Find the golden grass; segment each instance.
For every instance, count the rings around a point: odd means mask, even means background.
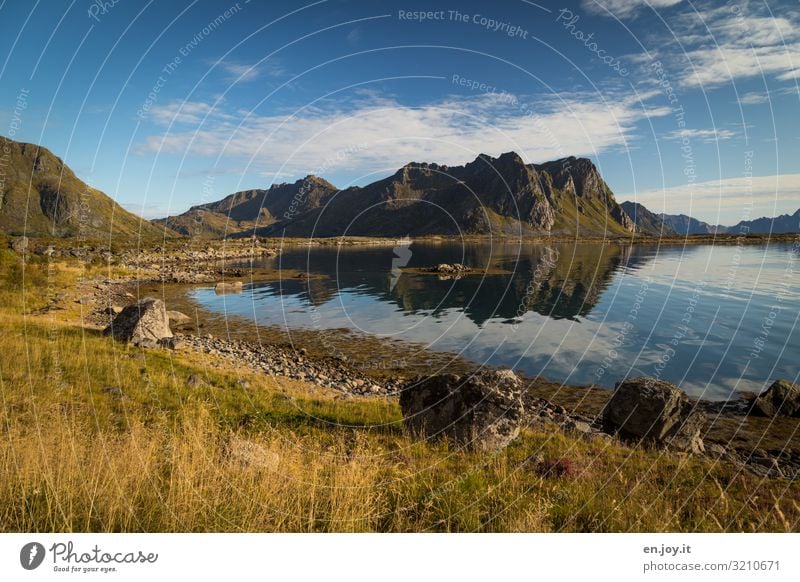
[[[204,356],[128,348],[78,324],[79,306],[40,315],[22,313],[46,304],[50,292],[71,287],[82,271],[66,264],[49,270],[34,263],[25,268],[26,293],[22,295],[22,269],[14,255],[0,251],[0,355],[0,531],[275,531],[298,532],[347,531],[799,531],[798,485],[757,478],[701,459],[670,455],[554,433],[528,431],[502,454],[486,455],[450,450],[445,443],[417,443],[403,431],[398,404],[390,399],[339,400],[307,384],[229,369]],[[551,460],[566,459],[571,469],[560,477],[542,470]],[[192,386],[185,381],[191,373],[204,378],[204,385]],[[249,387],[236,383],[243,375]]]

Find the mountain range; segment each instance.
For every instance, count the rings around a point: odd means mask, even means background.
[[[448,166],[431,163],[409,163],[385,178],[362,187],[354,186],[341,190],[321,177],[310,175],[296,182],[237,192],[218,201],[195,206],[180,215],[148,221],[125,210],[104,193],[83,183],[63,161],[44,147],[0,137],[0,231],[31,236],[81,236],[88,239],[116,238],[199,237],[213,238],[259,236],[321,237],[346,236],[503,235],[524,236],[549,234],[572,237],[623,237],[636,233],[652,236],[678,236],[721,233],[780,233],[800,231],[800,210],[791,215],[745,221],[731,227],[711,225],[685,215],[656,214],[634,201],[620,204],[590,159],[571,157],[541,164],[527,164],[513,151],[494,157],[483,154],[464,166]]]
[[[800,208],[793,215],[785,214],[773,218],[765,217],[752,220],[743,220],[733,226],[713,225],[683,214],[673,215],[663,213],[655,214],[641,204],[627,201],[620,204],[634,222],[640,232],[659,233],[663,236],[679,236],[713,234],[732,234],[736,235],[757,234],[779,234],[800,232]]]
[[[616,201],[612,192],[589,159],[571,157],[543,164],[526,164],[518,154],[510,152],[495,158],[483,154],[462,167],[410,162],[388,177],[365,186],[340,190],[322,178],[309,176],[292,184],[274,185],[267,190],[252,190],[235,193],[217,202],[194,207],[182,215],[155,221],[184,234],[195,233],[215,236],[282,235],[293,237],[441,235],[474,234],[518,235],[552,234],[575,236],[620,236],[632,233],[635,224]]]

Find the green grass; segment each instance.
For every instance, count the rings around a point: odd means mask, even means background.
[[[70,264],[31,263],[24,269],[14,254],[0,250],[0,434],[0,531],[546,531],[799,531],[798,485],[763,479],[697,458],[671,455],[555,433],[528,431],[503,453],[492,455],[450,450],[446,443],[416,443],[403,429],[398,405],[393,399],[340,399],[304,383],[225,368],[207,357],[157,350],[141,350],[121,345],[80,324],[78,305],[66,300],[67,309],[36,315],[29,312],[46,305],[51,293],[72,288],[78,278],[108,273]],[[563,458],[572,468],[561,477],[546,473],[542,467]],[[191,373],[205,380],[201,386],[188,385]],[[236,382],[242,377],[250,383],[245,389]],[[103,389],[118,386],[120,394]]]

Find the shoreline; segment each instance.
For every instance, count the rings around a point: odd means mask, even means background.
[[[324,330],[358,354],[369,354],[374,360],[366,365],[347,354],[334,352],[316,337],[320,333],[312,330],[292,330],[288,333],[273,327],[259,326],[240,317],[219,315],[201,307],[188,296],[188,291],[197,285],[211,281],[172,281],[158,277],[151,279],[108,280],[93,285],[100,288],[93,295],[95,304],[103,307],[94,310],[90,325],[101,327],[110,322],[110,302],[153,295],[163,298],[170,310],[184,311],[193,314],[193,325],[173,326],[183,346],[178,349],[201,353],[218,360],[220,366],[238,368],[307,382],[338,399],[363,398],[395,398],[403,384],[414,377],[444,371],[468,374],[482,367],[477,364],[453,354],[433,353],[418,346],[372,338],[346,330]],[[702,433],[707,445],[706,456],[735,464],[763,477],[786,477],[800,480],[800,447],[792,448],[789,444],[800,427],[798,420],[789,418],[760,418],[747,415],[747,400],[717,402],[692,399],[696,407],[707,413],[708,421]],[[541,421],[564,431],[575,431],[577,426],[589,438],[606,438],[600,427],[600,413],[614,390],[593,385],[579,386],[520,376],[525,383],[530,400],[542,414]],[[261,270],[256,280],[281,280],[295,275],[277,270]],[[398,363],[396,355],[400,348],[406,360]],[[375,366],[379,361],[394,362],[399,365]],[[411,366],[407,361],[410,357],[415,358]]]

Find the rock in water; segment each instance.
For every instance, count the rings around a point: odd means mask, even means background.
[[[104,331],[104,335],[112,335],[115,339],[132,343],[134,345],[151,345],[156,344],[163,338],[169,338],[173,336],[169,326],[169,322],[165,306],[161,300],[153,298],[145,298],[140,302],[126,307],[117,315],[109,326]]]
[[[619,382],[612,397],[606,405],[603,414],[603,422],[605,430],[630,440],[650,442],[662,446],[698,453],[703,452],[703,442],[699,435],[706,419],[704,414],[695,410],[685,393],[671,383],[651,378],[643,377]]]
[[[401,392],[400,402],[406,427],[421,438],[448,438],[457,445],[484,451],[496,451],[505,447],[518,436],[524,419],[524,409],[522,397],[522,383],[512,371],[483,371],[470,376],[448,374],[419,378],[407,384]]]
[[[785,380],[777,380],[764,392],[754,399],[751,411],[756,414],[771,417],[778,415],[783,416],[796,417],[800,417],[800,384],[796,384]]]
[[[222,295],[232,293],[241,293],[243,289],[243,283],[240,281],[234,281],[232,282],[218,282],[215,286],[215,293],[218,295]]]

